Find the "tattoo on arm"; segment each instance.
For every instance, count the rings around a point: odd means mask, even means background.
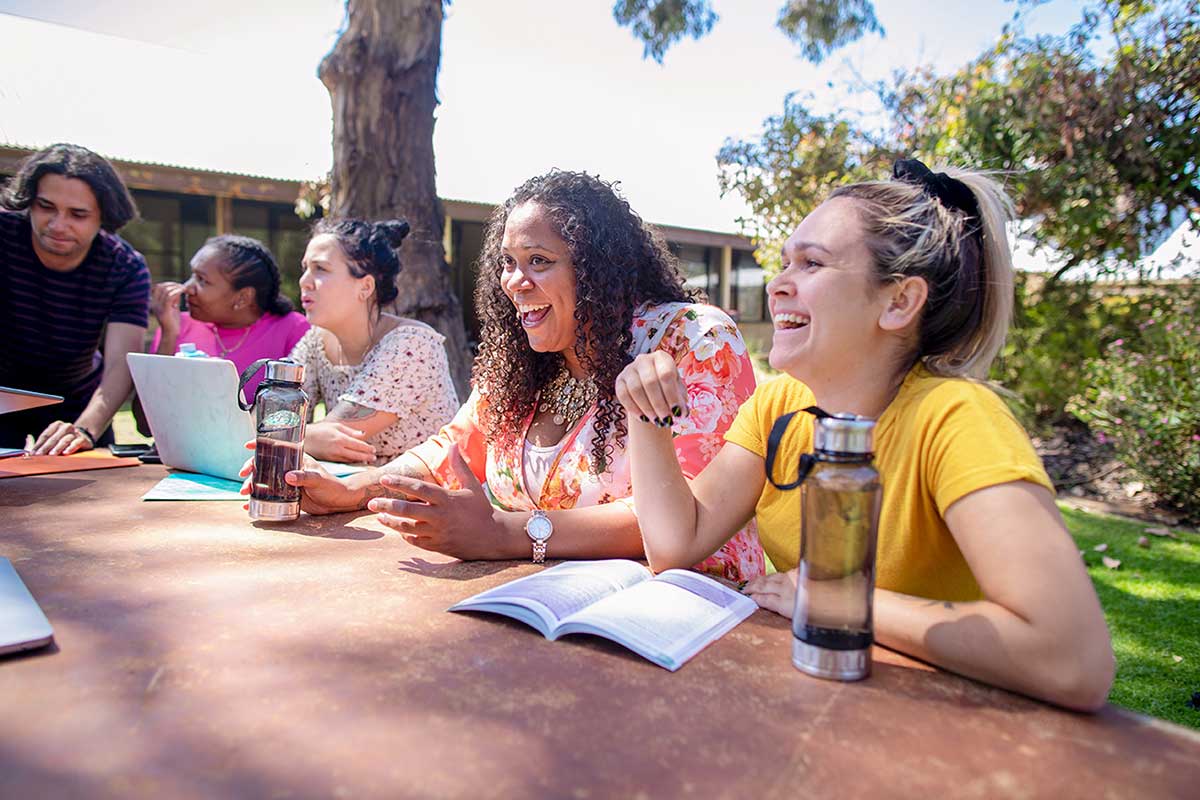
[[[366,419],[380,412],[378,410],[357,404],[346,400],[341,400],[327,416],[327,419],[345,421],[357,421]]]

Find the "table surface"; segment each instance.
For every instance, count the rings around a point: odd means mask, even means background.
[[[11,559],[55,627],[56,645],[39,653],[0,658],[0,797],[635,797],[927,797],[932,796],[1195,797],[1200,781],[1200,735],[1112,707],[1092,716],[1067,712],[943,672],[878,648],[872,677],[852,685],[800,675],[790,664],[788,621],[761,610],[673,674],[601,638],[577,636],[551,643],[526,626],[495,616],[446,613],[452,602],[536,570],[527,563],[464,563],[415,549],[367,515],[306,516],[288,525],[253,525],[237,502],[142,502],[139,497],[166,473],[161,467],[139,467],[0,481],[0,554]]]

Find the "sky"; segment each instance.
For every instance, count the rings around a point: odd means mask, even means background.
[[[715,156],[725,139],[754,137],[790,91],[809,95],[819,112],[861,105],[845,88],[855,75],[874,80],[922,63],[949,72],[994,43],[1017,6],[1001,0],[941,5],[935,14],[928,0],[876,0],[876,12],[887,36],[870,36],[813,67],[773,25],[781,0],[713,0],[719,20],[709,37],[676,43],[661,66],[642,57],[642,45],[612,19],[612,0],[452,0],[445,22],[434,147],[441,197],[499,203],[524,179],[554,168],[584,170],[618,182],[633,207],[648,221],[731,232],[745,209],[736,196],[720,197]],[[342,0],[211,0],[188,4],[143,0],[0,0],[0,142],[33,146],[72,140],[112,157],[295,179],[319,178],[331,167],[331,120],[328,94],[316,76],[317,64],[334,44],[343,14]],[[1078,19],[1083,5],[1075,0],[1056,0],[1027,12],[1031,32],[1062,32]]]

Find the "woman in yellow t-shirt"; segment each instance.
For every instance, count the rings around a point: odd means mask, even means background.
[[[776,491],[764,478],[766,436],[777,417],[810,405],[876,418],[876,462],[885,488],[879,531],[874,621],[876,642],[962,674],[1072,708],[1093,710],[1104,704],[1115,668],[1108,632],[1093,588],[1057,510],[1050,483],[1026,435],[997,396],[979,381],[1003,344],[1013,305],[1012,266],[1004,228],[1012,203],[994,181],[972,172],[934,173],[917,160],[897,161],[892,180],[840,187],[799,225],[783,247],[783,270],[767,287],[775,329],[769,363],[787,374],[762,385],[741,409],[714,461],[692,481],[685,480],[671,447],[670,418],[685,412],[687,398],[673,362],[654,353],[640,356],[618,377],[616,393],[628,412],[634,496],[647,555],[654,570],[691,565],[713,552],[755,515],[764,549],[781,573],[752,580],[746,589],[763,607],[791,616],[794,599],[801,493]],[[782,468],[812,449],[812,418],[796,415],[779,447],[776,481],[792,480]]]

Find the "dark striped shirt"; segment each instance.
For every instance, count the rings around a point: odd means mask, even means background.
[[[85,260],[71,272],[57,272],[44,267],[33,249],[31,225],[25,212],[0,211],[0,385],[74,395],[98,384],[103,362],[98,350],[106,323],[117,322],[146,327],[148,322],[150,275],[143,256],[121,238],[103,231],[97,235]]]

